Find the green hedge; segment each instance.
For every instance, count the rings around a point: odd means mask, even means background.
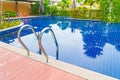
[[[16,12],[10,11],[6,11],[5,13],[5,17],[16,17],[17,13],[16,15]]]
[[[70,16],[70,11],[69,10],[65,10],[63,9],[64,10],[59,9],[61,10],[57,9],[57,6],[50,6],[49,14],[53,16]]]
[[[120,22],[120,0],[102,0],[100,1],[102,16],[102,20],[108,22]]]
[[[70,16],[74,17],[72,18],[76,18],[89,19],[101,19],[101,17],[102,15],[100,10],[92,10],[84,8],[79,8],[71,10]]]
[[[88,19],[102,19],[102,14],[100,10],[91,10],[84,7],[80,7],[75,9],[67,10],[62,9],[64,10],[59,10],[58,11],[57,6],[51,6],[49,12],[50,15],[55,16],[70,16],[74,18]]]
[[[4,29],[7,28],[19,25],[21,22],[21,20],[5,20],[1,22],[0,23],[0,29]]]
[[[66,10],[55,10],[51,12],[50,11],[50,15],[55,16],[70,16],[70,11]]]
[[[39,15],[40,13],[39,6],[39,2],[35,2],[37,3],[33,3],[31,9],[31,14],[34,15]]]

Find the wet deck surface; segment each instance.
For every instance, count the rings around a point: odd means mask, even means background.
[[[86,80],[84,79],[69,73],[63,71],[48,65],[34,60],[30,58],[17,54],[9,50],[5,49],[1,47],[0,48],[0,80]]]

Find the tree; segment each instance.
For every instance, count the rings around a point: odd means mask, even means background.
[[[44,8],[44,12],[45,14],[49,14],[50,8],[49,4],[50,6],[50,0],[44,0],[43,2]]]
[[[61,0],[63,1],[58,2],[58,6],[62,9],[66,9],[70,7],[68,6],[73,2],[70,0]]]
[[[79,3],[83,1],[84,0],[77,0],[75,1]]]
[[[120,0],[100,0],[101,10],[102,14],[102,18],[104,21],[111,22],[120,22]]]
[[[76,0],[73,0],[73,9],[76,8]]]
[[[18,0],[15,0],[15,9],[16,13],[18,13]],[[19,15],[17,15],[17,16],[18,16]]]
[[[44,9],[43,0],[40,0],[40,12],[43,13],[44,13]]]
[[[46,9],[47,11],[49,7],[48,7],[50,3],[50,0],[41,0],[39,1],[40,5],[40,13],[42,13],[42,14],[46,12]]]
[[[2,2],[1,0],[0,7],[0,27],[1,27],[2,15]]]
[[[100,0],[84,0],[84,4],[86,4],[90,5],[90,8],[91,10],[94,3],[98,3]]]

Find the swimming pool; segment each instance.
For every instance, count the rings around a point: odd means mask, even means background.
[[[108,24],[100,21],[82,20],[77,20],[64,17],[37,17],[33,18],[28,18],[22,19],[25,24],[29,24],[32,25],[37,33],[41,31],[42,29],[46,27],[50,27],[54,32],[56,36],[59,46],[59,53],[60,54],[56,55],[56,47],[53,40],[52,39],[51,34],[47,32],[43,35],[42,42],[43,46],[49,55],[55,58],[58,57],[58,61],[59,60],[78,66],[94,71],[100,73],[119,79],[120,79],[120,34],[120,24],[116,23],[110,23]],[[21,38],[23,41],[31,51],[36,52],[40,55],[37,43],[36,38],[32,33],[30,30],[26,29],[27,30],[23,30],[21,34]],[[21,48],[22,47],[19,43],[17,39],[17,30],[20,28],[16,28],[8,31],[4,31],[0,32],[0,41],[16,46]]]

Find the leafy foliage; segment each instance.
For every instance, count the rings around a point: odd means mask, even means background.
[[[50,5],[49,7],[50,3],[50,0],[45,0],[43,1],[44,9],[44,14],[49,14],[50,12],[49,13],[50,9]]]
[[[6,17],[16,17],[17,13],[16,15],[16,12],[10,11],[6,11],[5,14]]]
[[[1,29],[3,29],[15,26],[19,25],[21,22],[21,20],[10,20],[12,21],[8,20],[3,20],[5,21],[1,21],[0,28]]]
[[[57,6],[50,6],[50,15],[55,16],[70,16],[70,14],[69,10],[60,9],[59,11],[57,8]]]
[[[84,0],[75,0],[79,3],[83,1]]]
[[[0,29],[8,28],[11,27],[19,25],[21,22],[21,20],[13,20],[8,18],[12,17],[16,17],[16,12],[11,11],[7,11],[1,16],[0,21]]]
[[[50,15],[48,14],[55,16],[53,15],[58,16],[71,16],[77,18],[92,19],[100,19],[107,22],[120,22],[120,0],[62,0],[60,2],[59,1],[57,6],[50,6],[50,0],[42,0],[42,4],[44,5],[44,14],[46,15]],[[79,2],[77,3],[83,2],[83,4],[91,6],[90,7],[90,9],[84,8],[79,7],[74,9],[70,10],[70,4],[74,5],[73,4],[73,2],[71,1]],[[39,3],[41,2],[38,2],[32,5],[32,14],[36,15],[40,14],[40,9],[39,11],[40,5]],[[100,4],[100,10],[93,10],[92,7],[95,4]],[[13,16],[12,12],[11,15],[12,16]]]
[[[120,1],[118,0],[110,0],[112,1],[108,0],[104,0],[106,1],[101,0],[100,2],[101,6],[102,18],[103,21],[112,22],[120,22]]]
[[[87,18],[86,14],[87,10],[85,7],[81,8],[83,7],[79,7],[75,9],[72,9],[71,12],[71,16],[75,18]]]
[[[55,15],[57,12],[57,6],[50,6],[50,15]]]
[[[87,8],[83,7],[79,7],[75,9],[72,9],[70,15],[71,16],[75,18],[89,19],[101,19],[101,11],[99,10],[88,10]]]
[[[60,9],[64,9],[64,10],[70,7],[68,6],[73,2],[70,0],[63,0],[57,3],[59,4],[57,5]]]
[[[36,15],[40,14],[39,10],[39,6],[40,6],[39,2],[34,2],[36,3],[32,4],[31,12],[33,12],[30,14],[34,15]]]

